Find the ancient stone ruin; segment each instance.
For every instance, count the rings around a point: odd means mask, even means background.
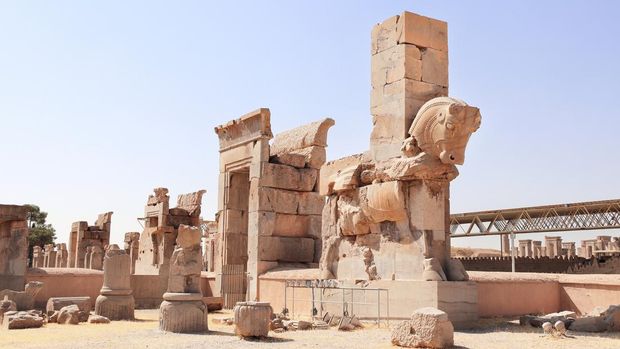
[[[168,188],[154,188],[154,194],[148,197],[143,220],[144,228],[136,247],[135,240],[132,248],[138,248],[137,258],[134,263],[134,274],[141,277],[133,279],[137,283],[133,286],[152,291],[152,301],[139,305],[143,307],[150,307],[160,303],[161,297],[168,287],[169,271],[171,259],[175,247],[180,225],[184,225],[196,228],[200,226],[200,217],[202,197],[206,191],[202,190],[192,193],[179,195],[177,201],[177,207],[169,208]]]
[[[135,264],[138,258],[139,252],[139,247],[140,233],[136,232],[129,232],[125,234],[124,243],[124,248],[126,252],[130,257],[131,263],[131,274],[135,273]]]
[[[95,314],[106,317],[110,320],[132,320],[134,317],[134,309],[135,303],[130,282],[131,262],[131,258],[125,251],[120,249],[117,245],[111,245],[106,252],[104,262],[104,280],[100,295],[97,297],[95,305]]]
[[[6,289],[19,290],[23,290],[28,261],[28,244],[27,207],[14,205],[0,205],[0,290]]]
[[[176,246],[170,260],[169,278],[167,291],[163,296],[164,301],[160,304],[160,329],[164,331],[187,333],[202,332],[208,330],[207,307],[202,301],[202,294],[200,282],[200,274],[202,270],[202,256],[200,243],[201,233],[199,227],[179,225],[176,241]]]
[[[258,287],[258,276],[268,270],[281,266],[294,264],[303,267],[310,267],[319,262],[321,251],[321,216],[324,200],[319,193],[318,182],[319,170],[325,161],[328,129],[335,123],[332,119],[325,119],[272,136],[269,109],[260,109],[215,128],[220,142],[220,174],[218,204],[218,231],[221,241],[214,268],[218,274],[225,274],[232,269],[247,274],[247,287],[240,290],[228,290],[222,288],[221,278],[218,279],[218,288],[229,304],[248,299],[257,301]]]
[[[456,166],[464,163],[465,151],[470,135],[479,128],[481,121],[479,109],[459,100],[448,96],[447,23],[406,12],[373,27],[371,45],[372,80],[371,109],[373,128],[368,152],[329,162],[322,168],[319,182],[320,194],[328,196],[323,212],[321,277],[345,280],[367,280],[390,289],[390,297],[401,298],[396,304],[407,311],[436,302],[447,304],[444,308],[453,321],[462,322],[477,317],[475,306],[465,306],[471,302],[475,303],[475,285],[471,283],[454,283],[450,285],[421,283],[447,281],[446,275],[462,275],[447,272],[450,266],[449,197],[449,183],[459,175]],[[434,300],[424,305],[404,294],[407,288],[413,288]]]
[[[111,226],[111,219],[113,212],[108,212],[99,215],[95,225],[91,226],[85,221],[73,222],[68,245],[68,267],[75,268],[83,268],[102,269],[104,247],[109,246]]]

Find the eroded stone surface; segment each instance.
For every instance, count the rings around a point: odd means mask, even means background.
[[[200,275],[202,268],[202,257],[200,244],[201,232],[198,227],[179,225],[176,247],[170,260],[170,272],[167,292],[163,294],[164,301],[160,306],[160,329],[166,331],[184,333],[202,332],[208,330],[207,314],[208,310],[202,301],[202,293],[200,283]]]
[[[242,337],[264,337],[268,336],[273,310],[269,303],[263,302],[238,302],[234,308],[235,330],[236,334]]]
[[[29,311],[10,311],[4,314],[4,318],[2,321],[2,328],[9,330],[20,329],[35,328],[39,328],[43,326],[45,321],[44,317],[41,314],[41,312],[34,310]]]
[[[95,305],[95,314],[102,316],[111,320],[132,320],[134,317],[134,311],[135,303],[130,282],[131,258],[125,251],[120,249],[117,245],[111,245],[108,249],[104,261],[104,281],[100,296],[97,297]]]
[[[71,324],[75,325],[79,324],[81,315],[80,314],[80,309],[77,305],[73,304],[74,305],[69,305],[64,307],[60,309],[58,314],[57,321],[58,324]]]

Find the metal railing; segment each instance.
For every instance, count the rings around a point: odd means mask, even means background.
[[[324,304],[341,304],[341,316],[351,316],[355,315],[356,306],[371,306],[376,305],[376,324],[380,328],[382,319],[386,320],[387,325],[389,326],[389,290],[380,288],[344,287],[339,286],[332,280],[286,280],[284,294],[284,303],[285,311],[290,312],[291,318],[295,318],[295,302],[311,302],[311,314],[309,314],[314,321],[317,317],[323,318]],[[295,289],[311,289],[311,298],[297,298],[295,294]],[[382,299],[381,294],[385,294],[385,316],[382,316],[381,301]],[[376,293],[376,302],[367,300],[366,293]],[[362,294],[363,301],[356,301],[355,293]],[[324,297],[325,292],[333,292],[326,300]],[[337,292],[342,292],[342,295],[335,300]],[[288,308],[289,296],[290,294],[291,309]],[[367,318],[363,317],[358,316],[358,318]]]

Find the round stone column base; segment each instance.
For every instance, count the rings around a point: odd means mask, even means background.
[[[163,301],[160,306],[159,323],[160,330],[165,331],[179,333],[198,333],[208,331],[207,309],[202,301]]]
[[[134,315],[135,301],[133,295],[101,295],[97,297],[95,305],[95,314],[98,315],[103,316],[113,321],[126,320],[134,320]]]

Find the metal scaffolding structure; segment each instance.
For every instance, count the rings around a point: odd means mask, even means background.
[[[610,200],[518,208],[475,212],[454,214],[450,216],[450,224],[451,238],[461,237],[548,232],[558,232],[584,230],[611,229],[620,229],[620,199]]]

